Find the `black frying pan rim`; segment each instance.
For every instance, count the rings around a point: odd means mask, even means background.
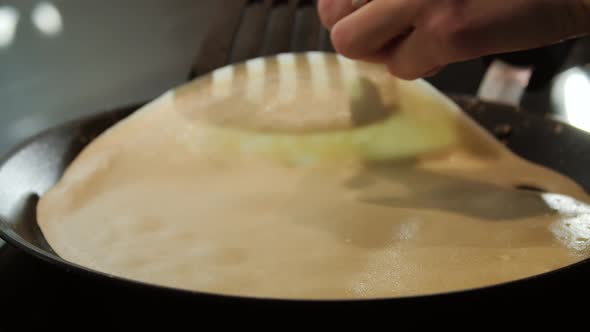
[[[411,296],[385,297],[365,299],[288,299],[265,297],[229,295],[164,286],[131,279],[106,273],[82,266],[59,257],[56,253],[44,250],[25,240],[11,229],[10,224],[0,216],[0,238],[10,245],[36,258],[46,262],[67,272],[72,272],[105,281],[117,283],[123,286],[133,287],[139,287],[148,291],[155,291],[164,292],[168,294],[189,297],[207,298],[224,302],[261,302],[295,304],[348,304],[398,303],[408,301],[437,300],[459,296],[471,295],[482,292],[500,290],[507,287],[516,286],[562,274],[583,265],[590,264],[590,258],[556,269],[527,277],[491,285],[451,291]],[[42,139],[46,136],[61,130],[103,119],[111,116],[121,118],[114,123],[119,122],[137,111],[145,102],[122,107],[77,118],[47,129],[25,140],[0,157],[0,167],[15,155],[29,145]],[[542,117],[533,113],[525,113],[528,118],[537,118],[542,121],[550,122],[587,135],[589,134],[554,117]],[[510,108],[512,106],[481,101],[476,98],[468,96],[450,94],[451,98],[457,98],[479,104],[493,105],[497,107]]]

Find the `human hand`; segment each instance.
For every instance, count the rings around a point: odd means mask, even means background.
[[[590,0],[513,0],[509,1],[487,0],[372,0],[359,9],[355,8],[352,0],[319,0],[318,9],[322,22],[330,31],[335,50],[346,57],[385,64],[392,74],[403,79],[414,79],[431,75],[450,63],[472,59],[486,55],[524,50],[549,45],[566,39],[580,36],[590,33]]]

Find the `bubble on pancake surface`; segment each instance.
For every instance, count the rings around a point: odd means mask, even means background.
[[[586,253],[590,252],[590,205],[576,200],[570,197],[562,195],[550,193],[545,193],[541,196],[547,205],[559,213],[560,218],[551,226],[551,230],[555,237],[566,246],[580,253]]]

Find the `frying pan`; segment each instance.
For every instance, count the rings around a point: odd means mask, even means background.
[[[34,136],[6,155],[0,162],[0,237],[13,246],[63,271],[65,276],[84,280],[86,285],[75,300],[90,299],[111,301],[115,293],[118,305],[159,304],[184,304],[210,306],[214,304],[233,304],[241,308],[314,308],[318,309],[364,307],[373,310],[411,310],[427,306],[439,308],[451,304],[456,311],[484,304],[513,305],[521,306],[565,301],[570,302],[571,295],[590,293],[590,260],[537,276],[493,286],[447,293],[421,296],[373,300],[315,301],[280,300],[226,296],[161,287],[112,276],[70,263],[58,257],[45,240],[36,222],[35,207],[40,195],[56,183],[67,167],[82,149],[105,130],[131,114],[144,104],[138,104],[108,111],[67,123]],[[213,19],[210,36],[202,46],[203,50],[195,62],[191,78],[223,65],[261,55],[267,55],[286,51],[331,50],[326,30],[321,29],[312,1],[249,1],[219,1],[224,14]],[[574,179],[590,192],[590,134],[550,118],[536,115],[511,106],[482,101],[470,96],[450,95],[452,99],[473,119],[519,155],[531,161],[548,167]],[[526,183],[521,183],[519,189],[540,190],[544,188],[532,188]]]

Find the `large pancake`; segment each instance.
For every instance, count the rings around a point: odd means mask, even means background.
[[[59,182],[43,196],[38,206],[38,222],[49,244],[64,259],[106,273],[165,286],[216,293],[262,297],[311,299],[375,298],[434,293],[489,285],[522,278],[566,266],[590,256],[590,207],[586,193],[570,179],[515,156],[466,117],[455,104],[424,81],[405,82],[391,77],[381,67],[322,53],[285,54],[224,68],[165,94],[97,138],[73,162]],[[538,186],[548,192],[542,193],[514,189],[519,185]]]

